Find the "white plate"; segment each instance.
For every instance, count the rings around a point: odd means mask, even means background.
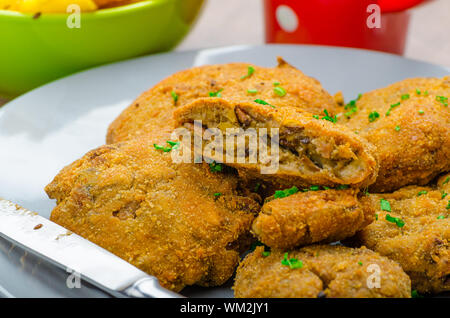
[[[34,90],[5,105],[0,111],[0,196],[48,217],[55,203],[48,199],[43,189],[61,169],[91,149],[103,144],[108,124],[142,92],[176,71],[204,64],[236,62],[249,62],[264,66],[275,66],[277,56],[281,56],[307,74],[320,80],[325,88],[332,94],[342,89],[347,101],[360,93],[382,87],[405,78],[422,76],[441,77],[450,74],[449,69],[388,54],[362,50],[313,46],[267,45],[263,46],[242,46],[187,52],[154,55],[103,66],[64,78]],[[14,296],[102,296],[89,286],[79,291],[67,290],[63,287],[64,273],[50,274],[50,269],[32,271],[16,263],[0,241],[0,285]],[[231,295],[229,289],[190,289],[190,295],[204,296]],[[29,260],[30,267],[35,266],[36,260]]]

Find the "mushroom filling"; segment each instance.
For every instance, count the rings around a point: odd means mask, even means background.
[[[364,171],[364,163],[358,156],[358,151],[353,150],[345,141],[339,142],[334,136],[307,135],[304,127],[294,126],[296,127],[283,126],[271,119],[255,114],[250,114],[240,107],[236,107],[234,113],[227,110],[210,112],[206,111],[194,113],[189,116],[190,121],[184,123],[184,127],[193,130],[193,120],[201,120],[203,130],[214,128],[221,130],[223,138],[223,153],[227,150],[226,136],[230,134],[226,133],[226,128],[243,128],[242,132],[232,135],[240,137],[249,128],[257,129],[262,128],[267,128],[267,135],[259,136],[258,142],[266,142],[269,153],[272,137],[270,128],[279,128],[279,167],[283,171],[295,174],[300,173],[304,175],[325,172],[330,173],[341,179],[354,178],[360,176]],[[249,162],[249,156],[254,155],[249,146],[249,142],[245,142],[245,163]],[[203,148],[210,140],[203,138]],[[234,156],[237,153],[235,143]]]

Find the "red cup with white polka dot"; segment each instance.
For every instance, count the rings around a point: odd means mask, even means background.
[[[406,42],[409,20],[409,14],[406,10],[424,1],[422,0],[264,0],[266,28],[266,43],[296,43],[326,45],[362,48],[382,51],[399,54],[403,54]]]

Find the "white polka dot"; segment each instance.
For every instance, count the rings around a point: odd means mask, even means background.
[[[276,18],[278,23],[283,30],[287,32],[294,32],[298,27],[298,18],[296,14],[293,10],[293,9],[288,6],[284,5],[281,5],[277,7],[276,12]]]

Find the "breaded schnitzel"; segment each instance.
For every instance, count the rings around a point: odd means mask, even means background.
[[[279,250],[264,251],[264,247],[259,247],[242,261],[238,268],[234,285],[235,297],[240,298],[314,298],[319,297],[340,298],[411,297],[410,279],[397,263],[370,250],[364,248],[354,249],[341,246],[321,245],[312,245],[301,249],[287,252]]]
[[[423,293],[436,293],[450,290],[450,189],[448,185],[450,178],[450,174],[440,178],[437,185],[433,187],[409,186],[388,194],[371,194],[361,199],[361,204],[370,209],[375,209],[377,220],[358,233],[349,243],[353,245],[356,243],[364,245],[371,249],[400,263],[406,273],[410,276],[413,288]]]
[[[258,148],[251,150],[249,142],[241,144],[241,152],[245,163],[239,163],[239,150],[235,147],[238,141],[231,145],[233,152],[228,152],[228,142],[222,142],[223,151],[216,151],[208,158],[234,167],[248,175],[258,178],[265,178],[271,180],[282,180],[287,185],[305,186],[312,185],[325,185],[330,186],[343,184],[361,187],[367,186],[374,182],[378,169],[373,146],[344,127],[314,115],[294,108],[269,105],[262,105],[256,102],[239,102],[233,103],[221,98],[203,98],[179,108],[174,113],[175,120],[178,127],[185,127],[194,131],[193,121],[201,121],[203,128],[214,129],[223,135],[223,140],[232,139],[236,136],[245,138],[245,130],[253,129],[259,135]],[[279,149],[279,160],[274,159],[279,165],[275,171],[262,172],[262,169],[272,167],[274,162],[266,159],[272,157],[275,149]],[[266,144],[272,152],[266,156],[261,151],[261,143]],[[210,140],[203,138],[203,148],[206,148]],[[268,134],[261,136],[262,130]],[[274,138],[279,140],[272,145]],[[249,159],[252,155],[254,163]]]
[[[286,249],[318,242],[335,242],[351,236],[371,223],[374,219],[373,209],[363,209],[357,198],[358,190],[353,189],[339,190],[330,189],[316,191],[298,192],[289,196],[273,199],[264,204],[260,213],[253,223],[252,230],[261,242],[273,248],[279,248]]]
[[[344,124],[374,145],[378,150],[380,168],[376,182],[370,187],[370,191],[377,192],[389,192],[409,184],[425,185],[440,173],[450,170],[450,108],[447,101],[450,96],[450,75],[441,79],[433,78],[422,78],[408,79],[380,89],[363,94],[358,101],[349,103],[345,112],[347,116],[340,116],[338,122]]]
[[[64,168],[46,188],[49,197],[57,199],[57,205],[51,215],[51,220],[103,247],[146,272],[157,277],[162,286],[177,292],[187,285],[198,284],[204,286],[220,285],[230,278],[239,260],[239,256],[250,244],[249,230],[254,216],[259,210],[259,205],[250,198],[240,196],[237,190],[238,182],[236,175],[224,172],[213,172],[204,164],[176,164],[171,161],[170,146],[161,148],[166,142],[167,136],[151,140],[146,139],[103,146],[89,152],[82,158]]]
[[[261,67],[246,63],[235,63],[195,67],[175,74],[168,77],[136,99],[109,127],[107,137],[107,143],[113,143],[148,134],[154,131],[170,131],[173,127],[173,120],[172,111],[199,98],[213,96],[236,102],[244,102],[260,99],[279,107],[290,106],[317,114],[322,113],[326,108],[330,114],[334,115],[336,108],[336,104],[332,97],[325,91],[317,80],[307,76],[278,57],[278,66],[273,68]]]

